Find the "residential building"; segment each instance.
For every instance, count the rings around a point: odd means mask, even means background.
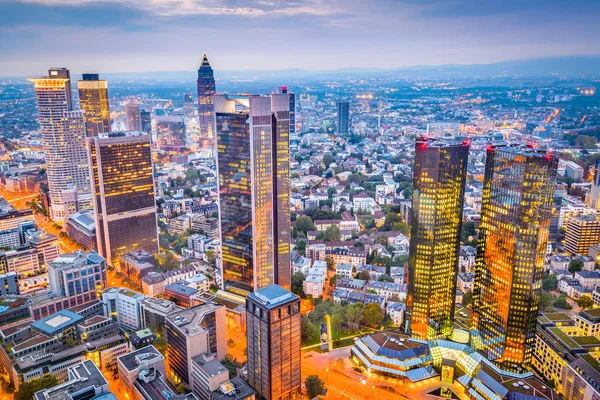
[[[93,179],[94,208],[98,249],[109,265],[118,266],[120,256],[136,249],[142,249],[151,254],[158,254],[158,234],[154,188],[154,183],[150,136],[138,131],[103,133],[97,137],[89,138],[90,173]]]
[[[271,285],[254,292],[246,297],[247,320],[246,324],[248,367],[248,381],[258,395],[268,400],[280,399],[285,400],[294,398],[300,393],[301,381],[300,371],[301,357],[301,328],[300,299],[292,293],[277,285]]]
[[[285,94],[273,94],[269,96],[243,96],[231,97],[219,95],[214,97],[216,116],[218,150],[217,155],[217,166],[219,177],[219,195],[221,226],[221,244],[222,248],[221,267],[225,289],[240,294],[246,294],[276,282],[287,288],[291,285],[289,181],[289,96]]]
[[[462,221],[462,211],[470,141],[456,143],[443,140],[421,138],[416,140],[413,184],[412,219],[409,260],[407,272],[407,330],[413,337],[424,340],[428,340],[451,335],[453,328],[455,296]]]
[[[111,126],[107,84],[106,80],[100,80],[98,74],[83,74],[83,79],[77,82],[79,93],[79,101],[81,109],[85,111],[84,118],[88,137],[98,136],[99,133],[106,133],[110,132],[110,124]]]
[[[533,343],[535,339],[535,327],[538,311],[546,247],[548,236],[558,160],[549,154],[538,152],[528,147],[500,147],[490,146],[487,151],[481,218],[473,295],[473,312],[471,318],[472,331],[476,334],[472,341],[477,349],[482,351],[488,358],[508,369],[521,370],[530,368]]]

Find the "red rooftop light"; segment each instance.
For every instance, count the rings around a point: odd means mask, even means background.
[[[418,145],[419,149],[425,149],[427,147],[427,143],[425,142],[419,142]]]
[[[490,152],[488,151],[493,151],[495,147],[496,146],[490,145],[487,146],[487,151]]]

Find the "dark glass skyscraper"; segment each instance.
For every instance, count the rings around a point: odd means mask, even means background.
[[[81,109],[85,112],[84,116],[86,125],[87,136],[90,137],[96,136],[100,133],[110,132],[110,116],[107,85],[106,80],[100,80],[98,74],[83,74],[83,80],[78,81],[79,98]]]
[[[289,134],[291,138],[296,132],[296,104],[295,92],[288,92],[287,86],[278,86],[276,93],[279,94],[289,94],[289,100],[290,123]]]
[[[408,271],[407,276],[407,327],[414,338],[428,340],[451,335],[453,328],[453,323],[459,248],[462,222],[462,212],[469,148],[469,142],[458,143],[424,138],[418,138],[416,142],[414,166],[411,233]]]
[[[349,101],[337,101],[337,132],[340,134],[349,134]]]
[[[206,53],[204,53],[202,63],[198,70],[197,88],[198,92],[198,114],[200,134],[200,148],[214,150],[215,146],[215,125],[214,117],[215,113],[214,96],[216,92],[215,82],[213,70],[208,61]]]
[[[248,368],[248,382],[256,390],[258,397],[270,400],[287,400],[298,398],[301,386],[301,325],[300,300],[297,296],[277,285],[270,285],[247,296],[246,301],[246,325]]]
[[[473,295],[472,332],[472,346],[486,354],[487,358],[511,370],[529,369],[535,336],[545,252],[547,244],[558,161],[556,157],[524,147],[497,147],[489,146],[487,155],[483,192],[481,218]]]
[[[222,272],[226,289],[245,294],[274,283],[288,288],[291,283],[290,261],[289,152],[289,102],[287,94],[274,94],[270,96],[215,96],[217,135],[217,163],[219,178],[219,195],[221,226],[222,260]]]
[[[96,217],[96,230],[99,253],[106,258],[109,265],[118,265],[120,256],[133,250],[140,248],[152,254],[158,253],[158,239],[154,185],[150,135],[137,131],[131,132],[115,132],[88,139],[89,143],[90,172],[92,180],[92,190],[94,197],[94,209]]]

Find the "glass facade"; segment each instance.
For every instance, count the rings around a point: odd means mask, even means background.
[[[269,97],[251,96],[232,98],[216,95],[217,152],[222,252],[222,271],[226,289],[243,295],[276,282],[287,288],[291,281],[289,241],[290,230],[289,191],[289,103],[287,93]]]
[[[83,80],[78,81],[79,99],[81,109],[85,112],[84,116],[86,125],[87,136],[90,137],[96,136],[100,133],[105,133],[110,132],[110,116],[107,85],[106,80],[99,80],[98,74],[83,74]]]
[[[208,149],[214,149],[215,145],[215,112],[214,97],[216,90],[214,75],[213,70],[210,65],[205,53],[201,65],[198,71],[197,87],[198,93],[198,112],[200,135],[201,139],[199,144],[201,148]]]
[[[88,139],[90,143],[89,149],[92,168],[91,173],[94,180],[93,186],[97,227],[98,249],[110,265],[118,265],[119,256],[139,248],[153,254],[158,253],[158,244],[153,173],[150,144],[150,136],[139,132],[121,132]]]
[[[453,328],[454,310],[463,203],[469,146],[469,142],[457,143],[422,138],[416,140],[414,166],[411,233],[407,282],[407,327],[412,336],[419,339],[428,340],[451,335]]]
[[[472,332],[472,345],[505,369],[517,371],[530,368],[532,349],[534,343],[545,254],[547,244],[558,161],[554,156],[520,147],[492,147],[488,148],[483,192],[481,218],[473,295]]]
[[[349,134],[349,102],[345,101],[337,101],[337,130],[339,134]]]

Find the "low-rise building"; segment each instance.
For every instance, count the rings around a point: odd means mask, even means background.
[[[56,386],[36,392],[34,396],[34,400],[57,400],[61,399],[78,400],[86,400],[94,398],[102,394],[110,393],[107,380],[92,360],[87,360],[67,368],[67,377],[66,381]]]

